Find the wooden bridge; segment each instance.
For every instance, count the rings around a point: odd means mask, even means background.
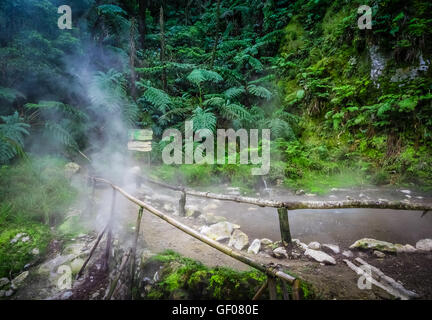
[[[148,204],[136,198],[118,186],[107,180],[96,177],[88,177],[93,189],[91,197],[94,197],[96,183],[109,185],[113,190],[110,217],[106,226],[99,234],[89,256],[77,275],[77,279],[81,277],[84,270],[104,235],[107,234],[107,238],[104,259],[104,269],[108,268],[112,243],[112,226],[117,192],[139,207],[136,223],[133,245],[123,257],[118,274],[112,283],[106,299],[110,300],[116,288],[119,279],[129,263],[131,275],[131,286],[133,282],[136,265],[136,250],[140,229],[141,221],[144,209],[182,231],[227,255],[260,271],[267,275],[267,279],[252,299],[257,300],[268,287],[270,299],[277,299],[276,286],[278,280],[280,281],[284,299],[300,300],[300,280],[282,271],[279,267],[272,265],[263,265],[236,251],[216,241],[205,236]],[[292,201],[286,202],[260,199],[248,197],[228,195],[197,191],[180,186],[174,186],[138,175],[136,179],[138,185],[144,182],[180,192],[179,207],[179,216],[185,216],[186,195],[256,205],[262,207],[276,207],[279,220],[282,244],[289,250],[292,241],[289,223],[288,210],[299,209],[325,209],[348,208],[373,208],[407,210],[421,210],[425,212],[432,210],[432,204],[418,204],[399,201],[373,201],[357,200],[335,201]],[[289,294],[286,284],[291,285],[291,294]]]

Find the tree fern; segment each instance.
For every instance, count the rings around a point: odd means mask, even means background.
[[[200,129],[208,129],[214,132],[216,128],[216,118],[215,114],[208,109],[203,109],[200,107],[198,107],[194,110],[192,118],[193,123],[194,131],[196,131]]]
[[[198,86],[202,85],[200,84],[207,81],[216,83],[222,81],[223,79],[220,74],[214,71],[211,71],[203,69],[194,69],[187,77],[188,80]]]
[[[248,85],[247,88],[248,92],[255,96],[269,100],[271,99],[273,95],[272,94],[269,90],[264,87],[251,84],[252,85]]]

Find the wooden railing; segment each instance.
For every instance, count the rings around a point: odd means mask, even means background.
[[[284,299],[288,299],[289,295],[286,283],[292,286],[291,298],[295,300],[300,299],[300,280],[282,271],[279,267],[272,265],[268,266],[257,262],[246,256],[224,245],[201,234],[195,230],[165,214],[152,206],[134,197],[124,190],[111,182],[104,179],[93,177],[88,178],[93,186],[92,197],[95,194],[94,189],[96,183],[100,183],[105,184],[111,187],[113,191],[110,216],[108,223],[105,227],[99,234],[94,245],[91,250],[89,255],[77,275],[77,280],[81,277],[86,267],[104,235],[107,234],[107,241],[104,256],[103,268],[108,271],[112,240],[112,224],[114,217],[116,198],[116,194],[118,193],[139,207],[135,230],[135,235],[132,247],[127,252],[123,257],[119,271],[119,273],[112,283],[107,295],[106,299],[110,300],[114,293],[119,279],[130,259],[131,283],[131,287],[133,283],[136,263],[136,248],[139,235],[142,216],[144,210],[158,217],[191,236],[225,254],[262,272],[267,275],[267,279],[252,299],[257,300],[268,287],[270,299],[277,299],[276,281],[280,280],[283,293]],[[185,210],[186,194],[190,192],[167,185],[165,186],[178,191],[183,191],[182,196],[179,202],[183,211]],[[160,185],[165,185],[162,183],[154,182]]]

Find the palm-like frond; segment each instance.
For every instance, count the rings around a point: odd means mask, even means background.
[[[272,94],[268,89],[264,87],[251,84],[252,85],[248,85],[247,88],[248,92],[255,96],[263,98],[267,100],[269,100],[271,99],[273,95]]]
[[[14,158],[15,156],[23,154],[24,136],[28,135],[29,133],[27,129],[30,127],[28,124],[24,123],[22,117],[21,119],[16,111],[13,115],[9,116],[1,116],[0,118],[3,123],[0,123],[0,163],[4,163]]]
[[[214,71],[211,71],[203,69],[194,69],[187,77],[188,80],[198,86],[199,86],[204,82],[212,82],[216,83],[222,81],[224,81],[223,80],[222,76],[218,73]]]
[[[203,109],[200,107],[198,107],[194,110],[192,118],[194,128],[194,132],[200,129],[208,129],[214,132],[216,128],[216,118],[215,114],[208,109]]]

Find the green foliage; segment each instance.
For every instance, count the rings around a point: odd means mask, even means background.
[[[0,164],[4,164],[18,155],[23,156],[24,154],[23,148],[24,146],[24,136],[29,134],[28,130],[29,126],[28,124],[24,123],[22,118],[21,118],[16,111],[13,115],[9,116],[0,116],[1,121],[0,124]]]

